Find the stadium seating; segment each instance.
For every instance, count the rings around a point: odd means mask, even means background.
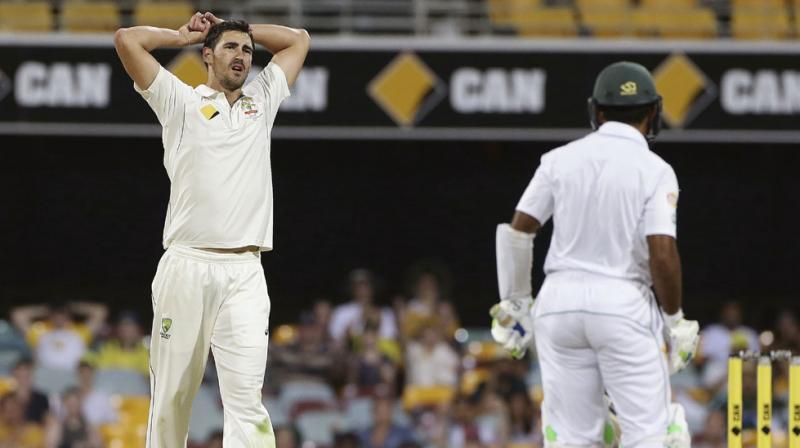
[[[635,35],[642,37],[705,39],[717,37],[717,22],[714,13],[710,10],[703,8],[681,9],[665,9],[654,7],[642,8],[633,11],[632,18]]]
[[[640,0],[639,6],[643,8],[657,8],[666,9],[671,8],[688,9],[692,9],[698,6],[698,0]]]
[[[321,408],[328,407],[334,407],[336,404],[336,397],[334,391],[327,385],[322,383],[309,381],[292,381],[283,385],[280,394],[280,406],[289,413],[290,416],[304,407],[317,405]]]
[[[475,359],[479,363],[493,362],[499,359],[507,358],[508,356],[507,352],[499,345],[492,340],[484,340],[482,341],[472,341],[467,344],[467,353]]]
[[[731,34],[734,38],[741,39],[784,39],[792,36],[792,28],[788,13],[784,8],[768,10],[752,9],[748,7],[742,6],[733,9],[731,21]]]
[[[273,331],[271,333],[270,344],[273,346],[284,346],[296,342],[298,338],[299,332],[297,325],[291,325],[285,324],[279,326]]]
[[[404,390],[402,400],[404,409],[409,410],[423,407],[438,406],[450,402],[455,395],[454,388],[447,386],[421,386],[407,385]]]
[[[331,411],[313,411],[307,412],[299,416],[295,422],[298,429],[302,435],[305,442],[311,442],[315,444],[326,446],[331,446],[333,442],[334,433],[349,429],[344,417],[337,411],[329,410]]]
[[[631,0],[575,0],[575,4],[581,12],[591,10],[616,10],[625,9],[631,6]]]
[[[486,0],[486,5],[490,20],[496,25],[513,25],[515,17],[527,14],[539,8],[540,4],[540,0]]]
[[[786,5],[784,0],[730,0],[730,3],[733,9],[743,8],[768,10],[784,9]]]
[[[284,409],[278,397],[273,396],[266,396],[262,399],[262,403],[268,411],[271,420],[274,427],[278,427],[287,425],[291,423],[289,417],[287,410]]]
[[[632,33],[631,14],[631,9],[610,10],[594,9],[581,10],[581,19],[583,24],[590,35],[594,37],[623,37],[628,36]]]
[[[476,368],[478,369],[465,370],[462,376],[459,388],[461,395],[470,395],[475,391],[482,382],[489,380],[490,376],[490,370],[483,368]]]
[[[221,407],[217,383],[213,384],[202,384],[192,403],[192,410],[190,419],[189,439],[197,441],[205,441],[215,431],[222,430],[223,416],[223,411]]]
[[[35,388],[48,395],[59,395],[68,388],[78,384],[77,373],[73,370],[54,369],[40,366],[34,368],[33,377],[33,384]]]
[[[112,399],[112,404],[115,408],[119,417],[119,421],[115,423],[102,425],[100,429],[101,436],[106,446],[116,448],[137,448],[145,445],[146,431],[149,408],[149,397],[138,397],[114,396]]]
[[[373,399],[366,397],[360,397],[349,400],[345,409],[345,416],[350,427],[355,430],[361,430],[365,429],[371,425],[373,421],[373,417],[372,413],[373,409]]]
[[[109,1],[95,1],[91,2],[77,1],[67,1],[62,4],[61,19],[61,28],[66,31],[75,32],[110,32],[120,28],[120,13],[116,3]]]
[[[118,394],[132,396],[146,396],[150,393],[148,380],[139,372],[130,370],[101,369],[96,371],[94,381],[94,386],[97,390],[102,391],[108,394]]]
[[[568,37],[577,35],[577,29],[574,11],[570,8],[541,8],[518,14],[511,18],[511,26],[516,29],[518,35],[525,36]]]
[[[16,388],[16,382],[12,378],[8,377],[0,377],[0,396],[4,395],[9,392]]]
[[[52,31],[54,27],[55,22],[51,4],[45,1],[15,2],[3,1],[0,4],[0,31],[14,31],[45,32]]]
[[[191,3],[179,1],[159,2],[140,1],[135,7],[133,21],[137,25],[149,25],[159,27],[174,29],[178,28],[187,22],[188,18],[194,14],[194,9]]]

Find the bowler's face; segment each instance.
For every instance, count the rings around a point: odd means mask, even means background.
[[[248,34],[240,31],[226,31],[220,37],[213,51],[213,66],[215,75],[222,85],[224,87],[229,90],[237,90],[243,85],[247,78],[251,68],[253,52],[252,42]]]

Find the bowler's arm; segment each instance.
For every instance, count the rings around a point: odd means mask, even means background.
[[[178,30],[174,30],[145,26],[137,26],[129,28],[121,28],[115,33],[114,40],[115,48],[126,71],[140,89],[147,90],[159,72],[160,65],[150,53],[154,49],[165,47],[180,47],[203,42],[210,26],[210,24],[199,11],[189,21]]]
[[[258,44],[263,46],[273,54],[272,60],[282,69],[286,77],[289,88],[293,85],[303,65],[310,46],[310,36],[305,30],[286,27],[278,25],[264,24],[251,25],[254,41]]]

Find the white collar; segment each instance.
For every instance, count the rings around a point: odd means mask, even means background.
[[[213,97],[217,97],[215,96],[222,93],[222,92],[215,90],[208,86],[204,84],[199,84],[194,90],[202,96],[208,98]]]
[[[597,132],[606,135],[634,140],[646,148],[649,148],[647,141],[639,130],[628,124],[614,121],[607,121],[600,126]]]

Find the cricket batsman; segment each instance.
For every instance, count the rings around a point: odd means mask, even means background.
[[[511,224],[499,224],[496,235],[498,281],[501,301],[492,308],[494,338],[515,356],[520,358],[534,339],[541,368],[544,393],[542,415],[545,447],[602,447],[608,407],[604,399],[605,390],[614,406],[621,432],[621,446],[629,448],[689,447],[690,439],[680,406],[671,403],[669,375],[686,366],[693,357],[698,339],[698,322],[685,319],[682,310],[682,284],[680,260],[676,244],[676,217],[679,187],[672,167],[649,149],[648,142],[659,132],[662,101],[649,72],[641,64],[618,61],[599,73],[588,106],[593,133],[546,153],[517,206]],[[552,216],[554,229],[544,268],[546,277],[534,306],[531,281],[533,240],[538,230]]]
[[[119,29],[114,36],[115,47],[128,75],[163,127],[164,166],[172,184],[163,235],[164,252],[152,285],[153,322],[150,355],[151,400],[146,440],[147,448],[174,448],[186,446],[190,411],[206,365],[209,347],[214,353],[224,411],[224,448],[275,447],[275,440],[269,416],[260,399],[266,364],[270,305],[260,252],[272,250],[273,208],[270,156],[270,134],[280,103],[287,98],[305,60],[311,39],[305,31],[274,25],[251,25],[239,20],[224,21],[207,12],[197,13],[177,31],[144,26]],[[182,47],[202,43],[202,58],[208,70],[207,82],[192,89],[160,65],[149,52],[162,47]],[[256,42],[274,54],[266,67],[247,84]]]

